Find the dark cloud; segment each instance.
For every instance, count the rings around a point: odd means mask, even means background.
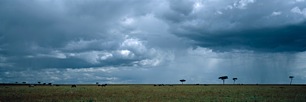
[[[253,0],[238,0],[235,2],[231,1],[220,3],[220,1],[207,1],[195,1],[191,4],[182,2],[174,2],[176,3],[169,2],[170,8],[159,15],[160,18],[172,22],[167,22],[170,26],[170,31],[175,34],[184,38],[187,38],[194,42],[195,46],[210,48],[216,51],[248,50],[264,52],[296,52],[305,51],[305,43],[303,43],[305,32],[305,16],[304,18],[302,8],[306,6],[301,4],[296,1],[281,1],[273,0],[269,1]],[[272,4],[278,4],[281,6],[271,7]],[[188,5],[188,7],[184,6]]]
[[[188,33],[192,35],[185,35],[181,34],[181,36],[189,38],[193,40],[196,45],[204,47],[210,48],[217,51],[221,51],[244,50],[248,50],[264,52],[301,52],[306,50],[306,43],[304,42],[306,39],[306,34],[305,36],[306,30],[305,31],[306,25],[306,23],[302,23],[300,24],[292,25],[281,27],[255,29],[238,31],[233,31],[213,33],[207,32],[195,32],[195,34],[191,33]],[[181,33],[176,33],[179,34]]]
[[[93,83],[97,82],[116,83],[179,83],[178,79],[187,79],[189,83],[219,83],[218,76],[225,75],[239,77],[239,81],[246,83],[285,83],[287,75],[294,75],[301,84],[305,78],[305,58],[300,56],[305,56],[305,26],[306,8],[305,1],[297,0],[282,1],[278,0],[201,0],[148,0],[144,1],[134,0],[60,0],[0,0],[0,82],[29,81],[27,82],[46,81],[61,83]]]
[[[151,59],[153,53],[145,45],[140,39],[133,37],[129,37],[127,33],[133,30],[125,26],[125,22],[130,23],[125,20],[131,17],[144,15],[150,11],[145,8],[148,2],[130,1],[123,1],[119,0],[115,1],[61,1],[27,1],[19,0],[13,1],[7,0],[3,0],[0,7],[1,21],[1,55],[5,56],[8,60],[16,64],[16,67],[34,67],[41,68],[46,67],[69,68],[91,67],[98,66],[115,66],[124,65],[131,66],[136,61]],[[32,61],[32,65],[26,64],[31,62],[25,61],[26,60]]]

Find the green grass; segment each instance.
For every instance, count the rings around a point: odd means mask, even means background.
[[[163,86],[143,85],[123,85],[121,86],[109,86],[105,87],[91,86],[77,86],[77,88],[72,88],[69,86],[37,86],[33,87],[21,86],[10,86],[8,87],[0,86],[0,102],[28,102],[43,101],[62,102],[73,101],[80,102],[113,101],[173,101],[191,102],[200,101],[216,101],[239,102],[302,102],[306,101],[306,86],[240,86],[232,86],[228,85],[220,86],[194,86],[190,85],[182,86]]]

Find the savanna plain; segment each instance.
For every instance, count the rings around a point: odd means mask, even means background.
[[[132,102],[136,101],[141,102],[145,101],[156,102],[160,102],[169,101],[174,102],[178,101],[185,102],[229,102],[306,102],[306,85],[238,85],[189,85],[167,85],[163,86],[143,85],[109,85],[105,87],[98,86],[94,85],[79,85],[76,87],[72,87],[68,85],[54,86],[38,86],[30,87],[25,85],[15,86],[6,85],[0,86],[0,102]]]

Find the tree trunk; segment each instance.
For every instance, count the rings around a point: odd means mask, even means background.
[[[235,85],[235,81],[234,79],[234,83]]]
[[[290,86],[292,83],[292,79],[291,77]]]
[[[224,84],[224,78],[223,80],[223,86]]]

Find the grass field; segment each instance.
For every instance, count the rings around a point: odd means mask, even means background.
[[[80,86],[80,85],[75,88],[71,88],[70,86],[37,86],[33,87],[23,86],[0,86],[0,102],[34,102],[41,101],[64,102],[70,101],[77,102],[96,102],[107,101],[111,102],[134,101],[152,101],[156,102],[165,101],[180,101],[184,102],[207,101],[215,101],[238,102],[306,102],[306,86],[296,86],[274,85],[210,85],[206,86],[200,85],[184,85],[164,86],[142,85],[110,85],[105,87],[91,86]]]

